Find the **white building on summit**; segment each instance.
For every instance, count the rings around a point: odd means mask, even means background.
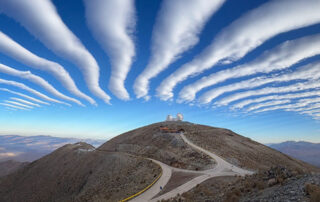
[[[180,113],[179,112],[176,116],[176,118],[175,118],[171,115],[167,115],[166,121],[183,121],[183,115]]]

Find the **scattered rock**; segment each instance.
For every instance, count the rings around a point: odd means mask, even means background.
[[[320,200],[315,197],[320,197],[320,174],[315,175],[306,175],[300,176],[296,178],[291,178],[287,179],[283,185],[278,185],[268,188],[256,193],[252,193],[249,195],[244,197],[239,201],[244,202],[254,201],[261,202],[265,201],[268,202],[281,202],[306,201],[319,202]],[[313,196],[315,199],[311,200]],[[319,196],[315,195],[317,194],[319,193]]]
[[[272,178],[268,180],[268,185],[269,187],[274,185],[277,184],[277,180],[274,178]]]

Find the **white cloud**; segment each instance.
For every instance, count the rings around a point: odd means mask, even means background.
[[[316,99],[311,99],[301,100],[298,102],[293,104],[283,105],[276,106],[262,109],[260,110],[255,111],[254,113],[259,113],[263,112],[276,110],[281,109],[285,109],[287,111],[301,111],[308,110],[312,109],[319,108],[319,105],[315,105],[310,107],[306,107],[312,103],[316,103],[320,102],[320,98],[314,98]]]
[[[26,1],[20,0],[2,0],[0,3],[0,11],[13,18],[24,26],[29,32],[35,36],[48,48],[61,57],[70,61],[76,65],[81,71],[89,89],[93,94],[102,99],[107,103],[109,103],[110,97],[99,87],[99,67],[95,59],[83,45],[79,39],[74,35],[64,23],[60,17],[51,1],[47,0],[30,0]]]
[[[297,104],[283,105],[271,107],[262,109],[260,110],[254,111],[254,113],[259,113],[263,112],[272,111],[280,109],[289,109],[299,107],[301,107],[306,106],[304,104],[301,103]]]
[[[199,40],[198,36],[205,24],[214,12],[219,9],[225,0],[218,0],[214,1],[210,0],[164,0],[162,3],[153,32],[151,52],[152,51],[150,60],[145,70],[139,75],[134,84],[135,95],[139,98],[143,97],[148,94],[149,86],[149,80],[157,75],[178,58],[181,54],[194,46]]]
[[[303,105],[303,108],[299,108],[289,109],[286,111],[306,111],[315,109],[320,107],[320,97],[314,97],[316,98],[300,99],[297,104],[299,104]]]
[[[9,99],[17,101],[21,103],[33,106],[38,107],[40,107],[40,105],[26,100],[18,98],[12,97]]]
[[[290,73],[286,73],[269,77],[259,77],[231,84],[217,88],[215,88],[211,90],[206,92],[199,98],[201,104],[202,103],[209,103],[214,99],[223,94],[227,92],[229,92],[242,89],[254,88],[263,85],[275,82],[286,82],[296,80],[309,80],[318,79],[320,76],[320,64],[319,62],[315,62],[304,66],[299,68],[298,70]],[[272,69],[272,67],[269,68]]]
[[[273,94],[281,93],[294,92],[301,91],[309,89],[313,89],[320,88],[320,80],[313,80],[315,81],[303,82],[294,84],[286,86],[278,87],[268,87],[256,90],[254,90],[238,93],[235,94],[224,98],[217,102],[215,103],[218,105],[226,105],[232,102],[245,98],[252,96],[254,96],[265,95],[275,93]]]
[[[72,98],[63,94],[57,90],[50,84],[47,81],[40,77],[31,73],[30,71],[20,71],[5,65],[1,64],[0,65],[0,72],[14,76],[29,80],[29,81],[39,85],[40,86],[52,94],[62,99],[74,102],[81,106],[84,106],[79,100]]]
[[[49,97],[29,87],[24,84],[14,81],[7,80],[1,79],[0,80],[0,84],[4,84],[14,86],[27,91],[43,99],[48,101],[57,103],[62,104],[64,104],[68,106],[72,106],[70,104],[60,101],[57,100]]]
[[[306,114],[315,118],[315,113],[319,112],[320,104],[320,97],[314,97],[316,98],[301,99],[296,102],[297,103],[289,104],[284,104],[291,100],[281,100],[268,102],[255,105],[248,108],[247,111],[251,111],[255,110],[253,113],[259,113],[264,112],[277,110],[281,109],[281,110],[298,112],[300,114]],[[258,109],[263,108],[261,107],[266,107],[268,108],[261,109],[261,110],[256,110]],[[276,105],[278,106],[273,106],[271,105]],[[267,106],[272,106],[272,107],[267,107]]]
[[[77,87],[75,83],[69,74],[60,64],[47,60],[36,55],[29,51],[0,31],[0,52],[26,65],[31,68],[37,69],[51,73],[57,80],[59,80],[66,89],[73,94],[81,98],[85,99],[92,104],[96,104],[96,102],[90,97],[80,91]]]
[[[17,156],[21,154],[21,152],[1,152],[0,155],[0,159],[8,158],[9,157],[13,157]]]
[[[1,91],[9,92],[9,93],[23,97],[30,100],[41,104],[50,105],[50,104],[41,100],[34,98],[30,96],[26,95],[25,94],[14,91],[4,88],[0,88]]]
[[[287,111],[298,111],[296,112],[303,111],[307,111],[316,109],[320,108],[320,103],[319,99],[318,99],[315,104],[312,104],[306,107],[298,108],[291,109],[287,109]]]
[[[135,55],[135,49],[133,40],[131,35],[135,27],[135,12],[134,1],[130,0],[84,0],[86,11],[86,17],[88,26],[93,33],[93,34],[104,50],[110,57],[112,70],[108,88],[119,98],[127,101],[130,97],[125,87],[124,83],[131,66],[133,58]]]
[[[12,111],[16,111],[18,110],[10,107],[5,107],[5,109]]]
[[[290,102],[290,100],[279,100],[275,101],[267,102],[255,105],[250,107],[246,110],[247,112],[251,111],[265,107],[277,105],[285,104]]]
[[[14,105],[15,105],[25,108],[33,109],[33,107],[25,104],[20,103],[15,101],[5,100],[4,102]]]
[[[290,99],[294,99],[299,98],[316,96],[320,96],[320,91],[309,91],[311,92],[296,93],[292,94],[278,95],[274,95],[262,97],[257,98],[244,100],[236,104],[231,107],[233,109],[240,109],[246,106],[251,104],[256,103],[262,102],[270,100]]]
[[[196,95],[196,93],[204,88],[224,81],[230,79],[257,74],[258,73],[268,73],[273,71],[286,69],[304,59],[310,57],[320,54],[320,34],[300,38],[295,40],[287,41],[274,48],[270,50],[265,51],[262,55],[251,62],[246,64],[237,66],[233,68],[221,71],[202,78],[194,83],[184,87],[179,94],[181,101],[190,101],[194,99]],[[214,88],[211,92],[208,92],[201,98],[203,102],[207,103],[216,97]]]
[[[215,39],[212,44],[190,62],[184,65],[173,73],[163,81],[157,89],[157,94],[161,99],[166,100],[173,97],[173,88],[179,83],[191,76],[202,72],[205,70],[210,68],[219,62],[224,63],[229,63],[238,60],[249,52],[263,43],[267,40],[281,33],[318,23],[320,22],[320,14],[319,9],[320,5],[320,1],[316,0],[310,0],[307,4],[305,0],[274,0],[269,2],[268,2],[244,15],[222,31]]]
[[[320,109],[312,109],[314,110],[300,112],[300,114],[304,114],[313,115],[315,113],[320,113]],[[319,108],[319,107],[318,106],[318,108]]]
[[[25,108],[10,104],[6,103],[0,103],[0,105],[15,109],[26,110],[30,110],[26,108]]]
[[[308,104],[313,103],[315,103],[320,102],[320,97],[315,97],[317,98],[310,98],[300,99],[299,102]]]

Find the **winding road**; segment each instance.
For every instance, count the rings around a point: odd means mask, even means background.
[[[201,171],[195,171],[175,168],[153,159],[149,159],[151,160],[162,168],[162,175],[160,178],[152,187],[142,194],[129,201],[136,202],[145,202],[149,201],[153,202],[160,201],[163,199],[169,199],[176,196],[177,194],[181,194],[190,190],[196,186],[196,185],[201,183],[208,179],[213,177],[224,176],[234,176],[239,175],[241,176],[250,175],[254,173],[253,171],[246,170],[238,167],[229,163],[217,155],[198,146],[194,144],[189,140],[185,137],[186,136],[182,133],[174,135],[180,135],[184,142],[196,150],[200,151],[200,152],[204,153],[212,158],[216,161],[216,166],[212,169]],[[181,172],[202,174],[200,176],[196,177],[174,189],[166,193],[155,198],[160,192],[160,186],[163,187],[168,183],[172,175],[172,171],[177,171]]]

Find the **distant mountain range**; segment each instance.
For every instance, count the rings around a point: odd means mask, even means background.
[[[41,157],[50,153],[60,147],[66,144],[79,142],[81,141],[86,142],[96,147],[104,143],[106,140],[83,139],[71,138],[66,138],[47,136],[30,136],[8,135],[0,135],[0,163],[8,160],[12,160],[22,162],[30,162],[40,158]]]
[[[288,155],[303,161],[309,163],[318,167],[320,167],[320,143],[313,143],[302,141],[297,141],[299,142],[293,141],[288,141],[284,142],[275,144],[267,144],[268,146],[281,152]]]

